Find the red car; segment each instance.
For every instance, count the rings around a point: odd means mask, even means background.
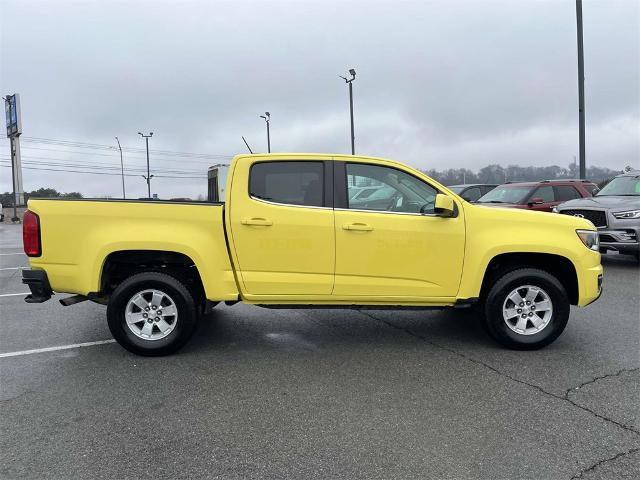
[[[597,185],[587,180],[545,180],[538,182],[506,183],[497,187],[478,199],[475,203],[489,205],[551,212],[554,206],[569,200],[593,196],[598,190]]]

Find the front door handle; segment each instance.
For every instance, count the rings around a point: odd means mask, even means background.
[[[265,218],[262,218],[255,217],[251,218],[246,218],[241,220],[241,224],[243,225],[254,226],[272,226],[273,222]]]
[[[373,227],[365,223],[353,223],[349,224],[343,224],[342,228],[345,230],[358,231],[372,231]]]

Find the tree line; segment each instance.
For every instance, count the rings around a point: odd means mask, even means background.
[[[70,192],[66,193],[60,192],[53,188],[42,188],[29,192],[25,192],[25,202],[29,200],[29,198],[83,198],[82,194],[78,192]],[[13,206],[13,194],[10,192],[5,192],[0,194],[0,202],[4,207]]]
[[[496,164],[484,166],[476,172],[465,168],[438,170],[434,169],[422,170],[429,176],[446,185],[478,183],[499,184],[509,182],[519,182],[547,180],[569,178],[578,178],[577,165],[571,164],[565,168],[556,165],[543,167],[531,166],[525,167],[514,165],[510,165],[506,167]],[[53,188],[41,188],[30,192],[25,192],[25,202],[30,198],[84,198],[80,192],[70,192],[66,193],[60,192]],[[587,169],[587,179],[601,186],[615,176],[623,172],[596,166],[592,166]],[[13,196],[10,192],[0,193],[0,202],[4,207],[13,205]]]
[[[466,184],[475,183],[498,184],[509,182],[523,182],[558,179],[575,179],[580,177],[575,164],[571,164],[565,168],[556,165],[543,167],[531,166],[525,167],[514,165],[504,166],[493,164],[484,167],[476,172],[469,169],[448,169],[440,171],[435,169],[422,170],[429,176],[446,185]],[[597,184],[603,184],[622,172],[601,167],[594,166],[587,168],[586,178]]]

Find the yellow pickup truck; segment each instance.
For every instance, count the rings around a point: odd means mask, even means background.
[[[32,290],[26,302],[44,302],[55,292],[75,294],[60,301],[64,306],[88,300],[107,305],[107,321],[114,338],[125,348],[141,355],[165,355],[178,349],[192,336],[199,317],[217,304],[242,302],[269,308],[476,308],[489,334],[504,347],[535,350],[552,342],[562,333],[569,318],[570,305],[587,306],[601,294],[602,273],[596,228],[587,220],[570,216],[472,205],[421,172],[397,162],[372,157],[320,154],[236,155],[229,170],[225,203],[204,203],[121,200],[30,200],[23,224],[24,247],[32,268],[23,272],[23,280]],[[366,195],[358,193],[366,186]]]

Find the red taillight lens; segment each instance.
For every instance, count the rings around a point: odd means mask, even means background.
[[[38,215],[28,210],[24,213],[23,222],[23,243],[25,254],[31,257],[36,257],[41,255],[40,227]]]

